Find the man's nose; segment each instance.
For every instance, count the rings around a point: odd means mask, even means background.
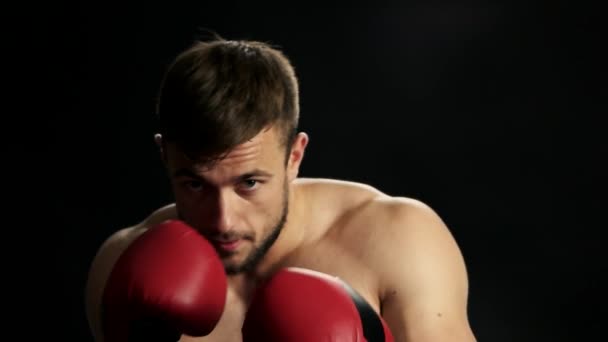
[[[231,203],[230,195],[225,192],[218,191],[208,204],[209,205],[210,227],[212,230],[218,233],[223,233],[231,230],[233,226],[234,209]]]

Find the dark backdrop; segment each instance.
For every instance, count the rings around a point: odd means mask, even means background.
[[[35,190],[16,197],[30,209],[23,216],[30,221],[43,215],[31,207],[50,209],[39,225],[23,234],[50,252],[35,261],[34,298],[51,298],[52,304],[21,308],[27,320],[32,314],[55,329],[29,332],[46,338],[65,333],[63,340],[92,341],[85,320],[83,292],[87,269],[100,243],[113,231],[139,221],[151,211],[172,200],[153,140],[155,126],[153,105],[162,72],[173,57],[195,39],[200,28],[212,29],[227,38],[264,40],[279,46],[292,59],[301,82],[301,127],[311,138],[301,176],[338,178],[369,183],[390,194],[419,198],[433,207],[447,222],[464,253],[470,276],[470,320],[479,341],[581,341],[600,333],[605,310],[603,247],[598,231],[606,227],[602,215],[604,202],[599,186],[605,155],[604,127],[599,122],[600,71],[597,56],[601,42],[589,34],[596,24],[591,9],[554,2],[546,6],[527,1],[459,2],[392,2],[334,7],[295,3],[274,6],[230,1],[219,5],[178,5],[171,2],[113,6],[97,3],[44,8],[37,12],[43,19],[26,45],[33,51],[25,61],[34,72],[45,67],[50,81],[23,80],[24,87],[35,94],[22,104],[44,107],[22,117],[37,154],[29,183]]]

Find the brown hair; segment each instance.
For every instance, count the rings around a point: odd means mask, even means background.
[[[156,109],[160,125],[160,132],[166,142],[174,142],[189,158],[204,162],[220,158],[231,149],[255,136],[264,129],[273,126],[278,127],[281,135],[281,142],[289,152],[296,134],[299,116],[299,106],[298,83],[293,66],[282,52],[266,43],[246,40],[232,41],[217,37],[211,41],[198,41],[177,56],[168,68],[162,81]]]

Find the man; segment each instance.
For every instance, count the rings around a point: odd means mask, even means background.
[[[175,202],[157,210],[138,225],[119,230],[104,242],[92,263],[86,288],[88,318],[95,339],[102,342],[104,333],[104,292],[112,272],[121,256],[152,227],[178,219],[199,233],[217,252],[227,276],[227,291],[225,305],[218,322],[206,336],[194,337],[182,332],[180,341],[238,341],[243,338],[241,330],[257,288],[283,270],[293,268],[318,272],[341,280],[363,299],[388,327],[396,341],[476,341],[467,317],[468,283],[464,260],[454,239],[440,217],[428,206],[418,200],[390,196],[368,185],[339,180],[298,178],[298,173],[309,138],[305,133],[297,131],[299,115],[298,83],[293,67],[280,51],[264,43],[252,41],[228,41],[218,38],[208,42],[199,42],[180,54],[170,66],[162,83],[157,108],[161,128],[155,139],[171,181]],[[287,295],[281,302],[287,307],[290,300],[298,295]]]

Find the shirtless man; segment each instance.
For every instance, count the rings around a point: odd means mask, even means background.
[[[157,210],[136,226],[119,229],[102,244],[91,265],[86,290],[87,318],[96,341],[104,341],[103,296],[109,276],[124,251],[154,226],[176,219],[186,223],[212,244],[227,275],[227,292],[225,306],[218,323],[208,336],[195,337],[182,333],[180,341],[241,341],[243,323],[256,286],[281,270],[294,267],[316,271],[341,279],[360,295],[389,328],[396,341],[426,342],[437,341],[471,342],[476,341],[467,316],[468,284],[465,262],[455,240],[442,220],[430,207],[415,199],[391,196],[364,184],[340,180],[299,178],[298,173],[309,138],[305,133],[297,131],[299,114],[298,84],[292,65],[281,52],[261,42],[247,41],[228,41],[219,38],[208,42],[198,42],[178,56],[168,69],[162,84],[157,109],[161,128],[155,138],[171,181],[176,202]]]

